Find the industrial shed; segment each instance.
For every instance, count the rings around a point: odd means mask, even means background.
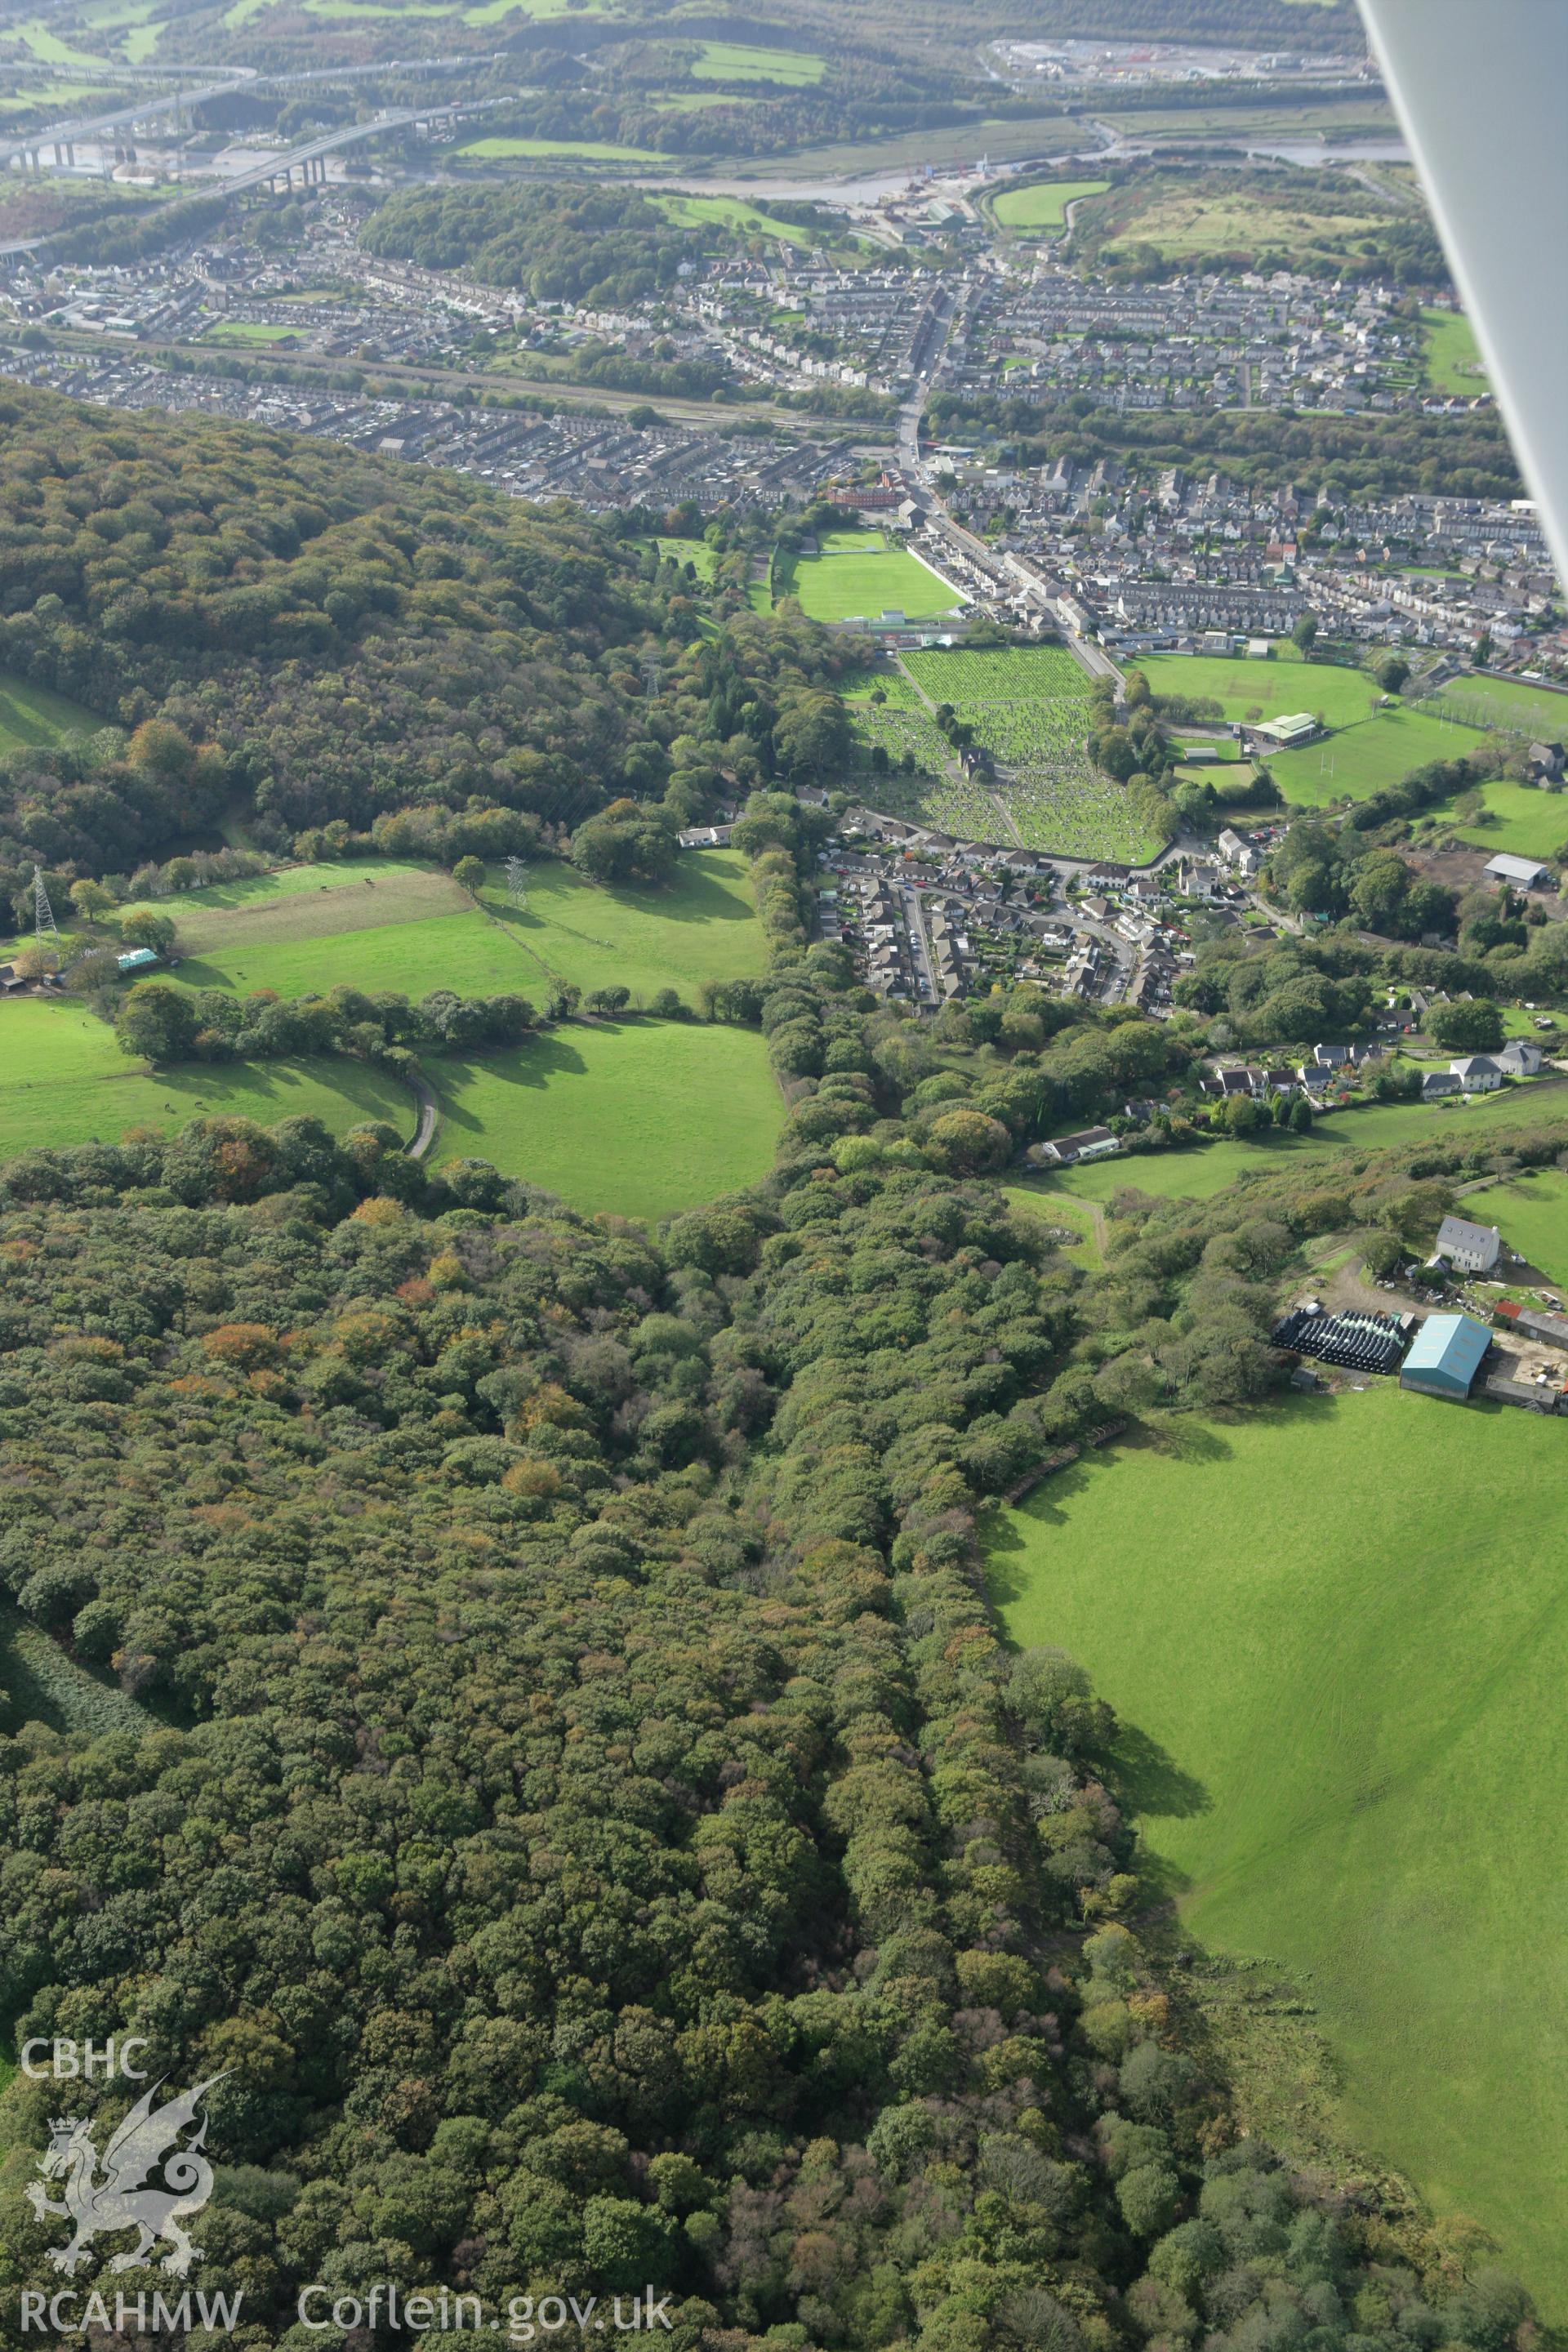
[[[1468,1399],[1490,1342],[1487,1328],[1468,1316],[1455,1314],[1429,1316],[1422,1325],[1405,1360],[1400,1377],[1401,1387],[1447,1399],[1461,1401]]]

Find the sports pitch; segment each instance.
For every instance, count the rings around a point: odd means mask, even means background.
[[[846,533],[830,536],[818,555],[801,555],[780,566],[779,593],[797,597],[807,617],[822,622],[879,618],[884,612],[900,611],[910,621],[935,621],[962,608],[963,594],[908,551],[879,544],[865,547],[866,533]]]
[[[1068,206],[1077,201],[1104,193],[1110,184],[1102,180],[1050,183],[1002,190],[994,196],[992,208],[998,222],[1005,227],[1016,230],[1058,231],[1066,225]]]

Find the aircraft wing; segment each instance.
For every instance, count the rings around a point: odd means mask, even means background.
[[[1568,138],[1564,134],[1564,104],[1568,98],[1568,0],[1359,0],[1377,60],[1418,168],[1451,269],[1563,581],[1568,582]]]

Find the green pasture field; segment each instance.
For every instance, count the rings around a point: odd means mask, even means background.
[[[182,961],[171,977],[188,985],[251,992],[268,987],[287,997],[342,985],[420,996],[437,987],[466,994],[520,993],[538,1001],[554,977],[584,987],[625,984],[640,995],[668,984],[689,995],[704,979],[751,976],[764,968],[765,950],[740,853],[711,851],[683,856],[670,882],[658,891],[599,889],[559,860],[530,866],[525,909],[509,907],[502,867],[492,867],[479,908],[445,873],[387,861],[365,860],[298,867],[158,902],[158,911],[174,915]]]
[[[796,595],[806,616],[824,623],[856,618],[876,619],[884,610],[900,610],[912,621],[935,620],[958,609],[964,601],[961,592],[948,585],[915,556],[902,550],[885,549],[869,552],[831,552],[798,557],[780,567],[782,593]],[[834,535],[862,541],[862,533]]]
[[[91,73],[107,62],[105,54],[89,52],[74,47],[56,34],[44,17],[39,16],[8,28],[3,37],[7,41],[17,41],[40,62],[75,73]]]
[[[693,79],[766,82],[804,88],[820,81],[826,71],[826,59],[816,54],[716,40],[705,40],[690,69]]]
[[[1495,780],[1479,788],[1483,806],[1497,822],[1481,824],[1453,824],[1451,828],[1457,838],[1485,850],[1489,856],[1510,854],[1555,863],[1568,838],[1568,795],[1548,793],[1535,787]],[[1446,824],[1454,803],[1448,803],[1431,812]]]
[[[171,1133],[198,1116],[239,1115],[269,1126],[289,1116],[316,1116],[337,1134],[363,1121],[383,1120],[410,1138],[416,1115],[408,1092],[388,1076],[351,1059],[336,1057],[251,1065],[184,1065],[152,1073],[122,1054],[110,1029],[79,1005],[27,999],[0,1005],[0,1159],[37,1148],[117,1141],[132,1128],[149,1127]]]
[[[79,704],[6,672],[0,672],[0,754],[28,749],[47,748],[75,736],[95,733],[110,724]]]
[[[1568,741],[1568,694],[1514,679],[1470,673],[1447,682],[1432,699],[1467,724],[1529,735],[1531,739]]]
[[[1433,390],[1462,396],[1477,396],[1489,390],[1489,382],[1469,320],[1460,312],[1428,307],[1420,313],[1426,333],[1425,373],[1427,383]]]
[[[1462,1213],[1478,1223],[1498,1225],[1505,1245],[1520,1254],[1554,1286],[1568,1286],[1568,1173],[1556,1169],[1531,1170],[1466,1196]]]
[[[445,873],[394,861],[363,859],[287,867],[272,873],[216,886],[144,905],[151,910],[174,920],[176,953],[224,964],[249,950],[322,938],[339,932],[360,933],[472,910],[467,894]],[[200,985],[225,984],[204,973]],[[178,976],[191,977],[183,964]]]
[[[1297,750],[1268,753],[1266,765],[1288,800],[1299,806],[1322,806],[1338,798],[1363,800],[1378,790],[1398,782],[1418,767],[1467,756],[1483,740],[1473,730],[1406,703],[1350,723],[1323,740]]]
[[[769,1166],[784,1112],[762,1039],[753,1030],[636,1021],[600,1025],[577,1023],[551,1031],[518,1051],[426,1065],[442,1114],[434,1164],[453,1157],[478,1157],[559,1195],[573,1206],[651,1223],[758,1180]]]
[[[992,209],[998,223],[1005,228],[1019,230],[1058,230],[1065,226],[1068,205],[1080,199],[1103,194],[1110,184],[1101,180],[1049,183],[1002,190],[994,197]]]
[[[116,99],[111,89],[89,83],[53,80],[0,94],[0,113],[12,114],[47,108],[62,115],[68,110],[92,108],[106,110],[113,107]]]
[[[671,881],[660,890],[607,889],[593,886],[565,863],[547,861],[530,868],[523,910],[509,906],[503,870],[491,867],[482,898],[533,965],[523,992],[537,994],[554,975],[586,989],[622,983],[644,997],[661,986],[675,986],[689,997],[703,981],[759,976],[768,961],[765,938],[755,918],[745,859],[736,851],[709,850],[683,854]],[[666,1028],[667,1037],[685,1034]]]
[[[1554,1853],[1568,1791],[1559,1720],[1568,1642],[1560,1562],[1568,1541],[1568,1424],[1495,1404],[1453,1405],[1374,1381],[1363,1393],[1296,1400],[1216,1425],[1184,1424],[1165,1452],[1137,1443],[1070,1466],[992,1523],[991,1590],[1015,1641],[1059,1644],[1084,1663],[1123,1725],[1113,1785],[1138,1817],[1150,1889],[1178,1900],[1184,1936],[1208,1950],[1282,1964],[1311,2004],[1341,2069],[1341,2118],[1355,2146],[1408,2174],[1439,2215],[1463,2211],[1492,2232],[1555,2323],[1568,2311],[1568,1924]]]
[[[803,247],[813,244],[812,232],[805,226],[776,220],[743,199],[726,196],[697,196],[681,194],[657,194],[651,199],[675,225],[685,226],[721,226],[738,234],[777,239]]]

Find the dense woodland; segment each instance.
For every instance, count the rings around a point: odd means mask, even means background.
[[[58,751],[20,752],[0,767],[0,884],[9,898],[39,861],[62,887],[78,875],[126,874],[185,835],[213,841],[226,808],[252,816],[258,840],[281,850],[306,826],[369,829],[396,855],[496,810],[517,821],[489,845],[518,849],[545,828],[557,837],[627,792],[658,798],[680,823],[702,811],[723,767],[743,785],[809,767],[834,737],[816,729],[832,680],[853,649],[803,621],[737,618],[719,644],[703,638],[689,580],[569,509],[528,509],[435,470],[405,468],[323,443],[242,428],[91,412],[46,395],[0,399],[0,666],[76,699],[105,722],[105,731]],[[650,698],[642,665],[650,656],[668,674]]]
[[[155,2072],[214,2089],[203,2288],[245,2294],[240,2347],[350,2346],[292,2322],[300,2284],[471,2287],[494,2308],[525,2293],[670,2293],[689,2352],[1531,2352],[1526,2299],[1361,2177],[1299,2176],[1247,2130],[1225,2072],[1165,1987],[1122,1793],[1126,1736],[1068,1657],[1004,1650],[984,1593],[985,1507],[1121,1423],[1265,1402],[1284,1376],[1268,1339],[1278,1281],[1303,1238],[1344,1228],[1400,1236],[1448,1204],[1485,1146],[1337,1155],[1196,1203],[1114,1201],[1107,1274],[1084,1276],[990,1181],[1028,1139],[1140,1096],[1182,1097],[1218,1019],[1247,1037],[1355,1028],[1388,970],[1473,988],[1520,947],[1503,914],[1456,905],[1452,952],[1330,937],[1257,951],[1205,941],[1191,997],[1165,1024],[1015,990],[916,1024],[858,990],[840,950],[807,945],[816,847],[832,817],[771,784],[832,770],[847,742],[834,677],[854,642],[742,609],[752,550],[721,520],[707,632],[680,565],[588,523],[310,443],[11,399],[0,415],[1,662],[83,701],[106,725],[81,751],[15,761],[0,783],[9,887],[41,856],[64,878],[120,870],[232,809],[321,855],[364,845],[453,862],[547,838],[595,878],[658,880],[677,824],[731,791],[773,965],[701,1008],[759,1026],[789,1111],[770,1177],[661,1231],[581,1216],[474,1160],[426,1171],[390,1129],[199,1120],[178,1137],[16,1157],[0,1172],[0,1582],[17,1626],[0,1748],[0,2021],[24,2036],[144,2033]],[[536,1019],[521,1000],[356,998],[268,1008],[155,987],[123,999],[137,1051],[484,1049]],[[0,2245],[8,2284],[57,2284],[23,2189],[60,2093],[18,2075],[0,2098]],[[1363,893],[1379,840],[1295,829],[1269,885]],[[1142,699],[1120,732],[1156,769],[1162,730]],[[1148,1146],[1179,1149],[1191,1123],[1162,1108]]]
[[[471,189],[411,188],[396,193],[363,225],[360,242],[376,255],[409,260],[433,269],[463,269],[485,285],[525,289],[535,298],[604,308],[637,301],[676,283],[680,265],[734,240],[719,223],[685,230],[641,193],[570,182],[516,184]]]
[[[472,1161],[427,1178],[383,1130],[200,1121],[174,1141],[26,1155],[1,1175],[0,1570],[18,1609],[59,1645],[58,1727],[0,1740],[0,1867],[8,1906],[0,2003],[26,2032],[146,2032],[157,2068],[182,2081],[232,2068],[211,2099],[223,2188],[204,2219],[205,2285],[245,2289],[244,2344],[283,2344],[300,2283],[471,2285],[479,2294],[669,2289],[679,2344],[1108,2351],[1132,2346],[1522,2346],[1523,2296],[1494,2273],[1470,2279],[1408,2216],[1295,2176],[1237,2126],[1225,2081],[1172,2010],[1135,1927],[1137,1850],[1117,1799],[1118,1727],[1068,1658],[1000,1647],[978,1580],[977,1514],[1037,1464],[1125,1415],[1245,1402],[1281,1377],[1265,1339],[1274,1281],[1300,1234],[1408,1215],[1417,1173],[1424,1212],[1465,1169],[1367,1155],[1208,1204],[1131,1202],[1106,1278],[1088,1281],[976,1177],[990,1123],[900,1057],[931,1050],[847,988],[836,953],[783,949],[758,1010],[795,1103],[769,1182],[647,1236],[613,1220],[584,1221]],[[16,2275],[48,2278],[16,2162],[0,2189]],[[34,2146],[56,2092],[18,2078],[5,2095],[6,2137]]]

